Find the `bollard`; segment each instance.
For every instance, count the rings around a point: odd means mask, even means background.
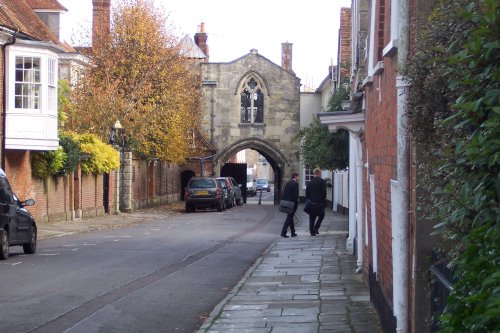
[[[259,196],[258,205],[261,205],[262,191],[262,189],[260,189],[259,192],[260,192]]]

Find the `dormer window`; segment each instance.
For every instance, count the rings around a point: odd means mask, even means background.
[[[264,96],[263,89],[259,83],[254,77],[250,77],[246,82],[242,88],[241,94],[240,114],[241,112],[241,123],[264,123]]]
[[[39,10],[34,10],[38,17],[42,20],[52,33],[54,33],[59,40],[60,36],[60,12],[56,12],[47,10],[43,10],[37,9]]]

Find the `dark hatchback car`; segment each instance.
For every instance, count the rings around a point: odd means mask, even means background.
[[[229,199],[229,204],[227,204],[227,207],[232,207],[236,205],[240,205],[243,204],[243,200],[241,192],[241,185],[236,182],[233,177],[218,177],[218,179],[223,181],[225,182],[227,187],[228,187]]]
[[[37,240],[37,227],[34,219],[30,213],[23,207],[27,206],[31,206],[35,204],[34,199],[29,199],[23,202],[18,199],[11,189],[5,173],[1,168],[0,171],[0,260],[9,259],[9,246],[22,246],[25,254],[31,254],[35,253]]]
[[[223,190],[218,180],[214,177],[194,177],[189,180],[185,190],[185,208],[186,212],[194,212],[199,207],[216,209],[220,212],[223,211],[225,206]]]
[[[218,177],[217,179],[219,182],[222,188],[224,196],[224,201],[225,205],[224,209],[226,208],[230,208],[234,206],[234,199],[231,190],[231,184],[229,180],[223,177]]]

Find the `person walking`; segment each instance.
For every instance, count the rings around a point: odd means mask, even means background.
[[[325,214],[326,195],[327,189],[325,180],[321,178],[322,169],[316,168],[313,171],[314,176],[312,180],[307,184],[306,189],[306,205],[308,200],[312,203],[312,207],[314,207],[309,214],[309,228],[311,236],[315,236],[319,233],[319,229],[324,218]]]
[[[297,235],[295,231],[294,220],[294,215],[297,209],[299,201],[299,187],[298,180],[299,176],[298,172],[293,171],[291,175],[291,179],[287,182],[283,191],[282,199],[284,200],[291,201],[295,203],[294,208],[292,213],[288,214],[283,225],[281,233],[281,237],[288,238],[287,233],[289,227],[291,232],[291,237],[296,237]]]

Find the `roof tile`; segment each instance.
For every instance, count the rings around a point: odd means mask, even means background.
[[[60,10],[67,11],[67,9],[63,6],[56,0],[25,0],[25,1],[31,9],[43,9]]]
[[[30,7],[25,0],[3,0],[0,4],[0,25],[20,32],[41,41],[50,41],[56,44],[61,45],[60,41],[56,37]]]

